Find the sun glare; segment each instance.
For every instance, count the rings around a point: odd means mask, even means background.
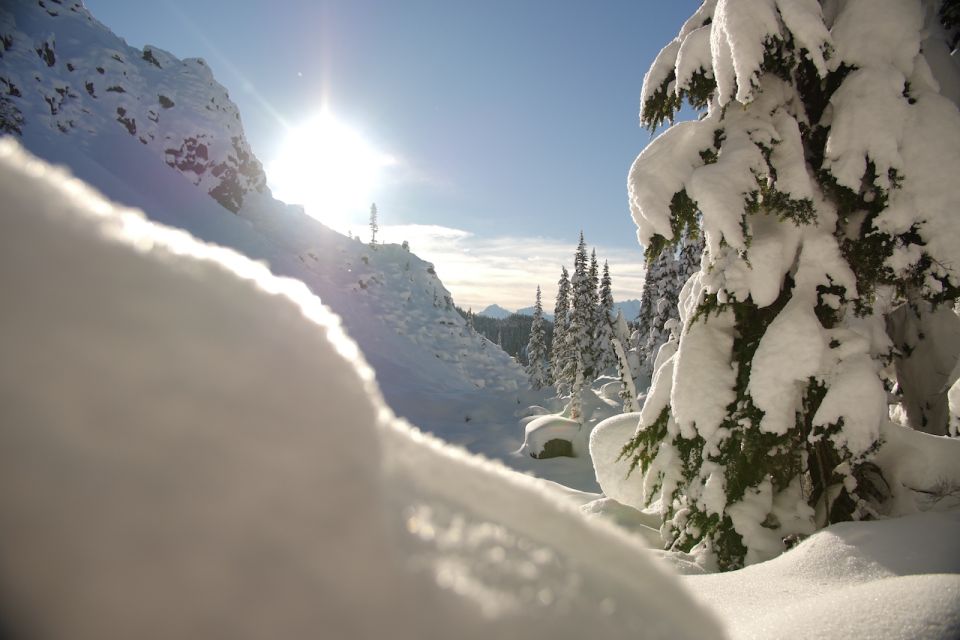
[[[303,125],[290,130],[276,158],[267,169],[271,187],[276,197],[286,202],[303,204],[308,214],[335,228],[349,226],[351,216],[368,211],[382,180],[384,169],[396,163],[392,157],[374,148],[360,133],[338,120],[331,113],[325,112]]]

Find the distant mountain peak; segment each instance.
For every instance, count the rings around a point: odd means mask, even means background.
[[[533,316],[535,312],[535,306],[533,305],[519,309],[515,312],[520,315]],[[543,313],[543,318],[551,322],[552,322],[554,318],[553,314],[548,312],[544,308]]]
[[[497,319],[502,319],[508,317],[514,313],[496,304],[491,304],[481,311],[476,314]]]
[[[639,314],[641,301],[637,299],[629,299],[614,303],[614,311],[620,310],[625,320],[632,321],[636,319]]]

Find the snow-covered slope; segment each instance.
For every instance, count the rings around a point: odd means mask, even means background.
[[[150,224],[137,212],[115,207],[82,183],[27,157],[10,140],[0,141],[0,291],[5,292],[0,324],[0,601],[2,636],[39,638],[398,638],[717,638],[719,623],[692,600],[679,583],[649,561],[638,544],[612,528],[588,521],[547,494],[536,481],[460,452],[405,426],[383,404],[369,367],[332,313],[298,281],[273,277],[265,267],[231,251],[199,243],[182,231]]]
[[[142,51],[131,47],[95,19],[79,0],[45,1],[11,0],[0,7],[0,41],[2,48],[0,131],[15,133],[41,126],[67,135],[121,128],[147,148],[157,159],[176,169],[229,210],[237,212],[249,193],[263,193],[267,186],[264,172],[245,139],[236,105],[229,98],[226,89],[215,81],[207,64],[200,58],[181,60],[156,47],[148,46]]]
[[[481,403],[470,393],[515,394],[525,377],[513,360],[466,327],[432,266],[396,245],[370,247],[336,233],[305,215],[302,209],[272,199],[262,171],[245,139],[237,110],[202,60],[179,60],[157,48],[133,49],[94,19],[78,1],[14,2],[0,6],[0,41],[3,47],[0,71],[0,113],[5,129],[18,135],[28,149],[49,161],[68,165],[74,173],[117,201],[143,209],[152,219],[188,230],[199,238],[232,248],[268,264],[273,272],[301,280],[339,314],[373,366],[389,403],[400,414],[438,433],[453,419],[460,433],[444,434],[489,455],[510,451],[459,428],[470,406]],[[430,395],[447,393],[462,398],[466,406],[438,412]]]

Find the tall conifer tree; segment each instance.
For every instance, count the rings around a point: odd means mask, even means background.
[[[571,289],[572,297],[569,324],[566,333],[566,341],[571,354],[564,370],[564,378],[572,381],[576,379],[578,366],[585,380],[592,380],[595,372],[595,361],[593,351],[593,331],[596,315],[596,288],[590,274],[589,261],[582,231],[575,255],[573,275],[571,279]]]
[[[546,335],[543,323],[543,313],[540,287],[538,286],[536,292],[536,298],[530,336],[527,347],[527,354],[528,360],[527,371],[532,389],[539,390],[549,384],[549,367],[546,340]]]
[[[554,311],[554,328],[551,355],[551,382],[557,386],[558,392],[562,393],[565,381],[564,374],[569,358],[569,351],[566,339],[566,334],[569,322],[570,296],[570,281],[566,267],[561,267],[561,276],[558,282],[558,291]]]
[[[599,291],[599,297],[596,316],[596,323],[594,345],[597,373],[601,373],[609,368],[617,365],[617,358],[613,345],[614,329],[612,283],[608,264],[605,260],[603,268]]]

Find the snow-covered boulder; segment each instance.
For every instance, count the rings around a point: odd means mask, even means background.
[[[580,422],[552,414],[538,417],[526,424],[524,442],[520,451],[534,458],[543,459],[562,456],[575,457],[578,453],[575,442],[584,440],[580,435],[584,430]],[[581,449],[578,454],[582,455],[585,451]]]
[[[721,635],[716,620],[693,603],[678,582],[653,567],[635,542],[561,504],[535,481],[458,451],[397,421],[383,403],[370,370],[335,318],[301,282],[273,277],[264,266],[112,205],[79,181],[28,156],[8,139],[0,142],[0,288],[5,294],[0,326],[0,598],[5,636],[42,638],[169,637],[504,638],[713,638]]]

